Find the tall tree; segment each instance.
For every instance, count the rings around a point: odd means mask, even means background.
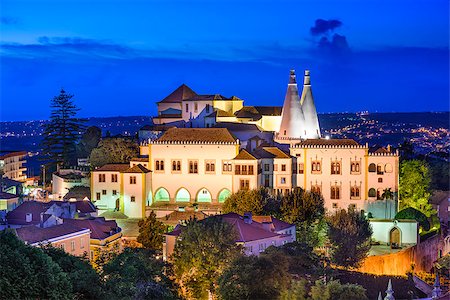
[[[321,219],[325,212],[324,205],[324,200],[321,194],[307,191],[301,188],[297,187],[282,197],[282,201],[281,208],[281,213],[284,221],[291,223],[299,223],[306,222],[309,224],[317,220]]]
[[[44,137],[42,143],[42,152],[44,159],[48,160],[53,163],[60,164],[70,164],[75,162],[76,156],[76,143],[80,137],[80,133],[83,129],[82,120],[76,117],[76,114],[79,109],[75,106],[72,100],[73,95],[68,94],[62,89],[59,95],[54,97],[51,101],[51,109],[50,122],[44,126]]]
[[[161,250],[164,237],[163,234],[166,232],[168,227],[158,220],[156,219],[156,215],[152,210],[148,218],[143,219],[138,222],[139,230],[139,234],[137,238],[137,242],[141,243],[144,248],[151,250]]]
[[[372,233],[372,229],[369,222],[361,212],[349,208],[347,211],[342,209],[327,217],[328,229],[328,236],[331,243],[331,260],[336,264],[346,268],[351,267],[358,267],[367,256],[370,248],[370,241]]]
[[[133,157],[137,157],[139,154],[139,146],[137,142],[133,140],[125,138],[105,138],[100,141],[97,147],[93,149],[90,155],[90,162],[93,167],[97,167],[102,166],[109,163],[128,163]]]
[[[73,295],[71,294],[72,286],[70,281],[57,263],[56,263],[39,248],[26,245],[21,241],[17,237],[12,231],[8,230],[0,231],[0,299],[73,299]]]
[[[101,133],[102,135],[101,129],[95,126],[89,126],[83,134],[81,138],[80,142],[77,146],[77,157],[80,158],[88,158],[91,153],[93,149],[97,147],[101,139]]]
[[[407,161],[402,161],[400,169],[400,181],[399,185],[400,195],[400,210],[404,209],[408,207],[412,207],[424,213],[428,217],[435,213],[429,201],[431,195],[430,186],[431,179],[428,165],[425,161],[417,160],[411,160]]]
[[[207,299],[209,293],[215,294],[218,278],[234,259],[241,255],[242,248],[234,242],[236,234],[233,227],[218,217],[211,217],[200,221],[194,220],[190,220],[187,225],[182,231],[180,235],[180,239],[176,243],[173,255],[173,264],[176,281],[180,285],[182,293],[185,298]]]
[[[251,212],[255,215],[260,215],[263,211],[264,207],[263,200],[264,195],[262,190],[239,190],[239,191],[229,196],[226,200],[222,208],[225,213],[234,212],[242,215],[246,212]]]

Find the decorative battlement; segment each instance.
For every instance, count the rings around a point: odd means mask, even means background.
[[[298,144],[293,146],[292,148],[309,149],[311,148],[316,149],[327,149],[331,148],[346,149],[365,149],[369,148],[365,145],[343,145],[323,144],[322,145],[316,144],[310,144],[306,145]]]
[[[156,145],[239,145],[240,143],[238,138],[235,142],[212,141],[167,141],[151,140],[149,139],[145,144],[141,143],[142,146],[151,145],[149,144]]]

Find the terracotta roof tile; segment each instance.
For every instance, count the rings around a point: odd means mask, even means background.
[[[213,127],[218,128],[226,128],[230,131],[254,131],[261,132],[264,130],[255,124],[238,123],[232,122],[219,122]]]
[[[237,141],[228,130],[224,128],[171,128],[155,141],[160,142],[196,142],[219,143],[223,142],[228,143],[233,143]]]
[[[139,157],[135,158],[132,158],[131,161],[134,162],[136,161],[141,162],[149,162],[149,157]]]
[[[82,200],[86,198],[86,196],[89,200],[91,197],[90,187],[80,186],[74,186],[76,187],[72,187],[69,191],[63,198],[63,200],[67,201],[72,198],[76,199],[77,200]]]
[[[157,103],[181,103],[181,101],[195,96],[197,95],[193,90],[186,85],[184,84],[183,84],[162,100]]]
[[[241,149],[239,153],[234,159],[235,160],[255,160],[257,159],[246,150],[245,149]]]
[[[140,164],[138,164],[124,171],[121,172],[123,173],[145,173],[152,172]]]
[[[291,157],[280,149],[276,147],[261,147],[263,148],[258,148],[254,150],[253,155],[254,153],[255,157],[262,158],[289,158]]]
[[[79,232],[81,234],[86,234],[85,229],[67,224],[60,224],[62,225],[57,225],[45,228],[34,226],[29,226],[23,227],[16,229],[16,233],[21,240],[30,244],[36,243],[43,242],[66,235],[75,233]]]
[[[68,224],[76,227],[90,229],[91,231],[91,239],[97,239],[102,240],[107,238],[119,232],[121,232],[121,228],[117,225],[116,221],[112,220],[107,221],[103,218],[97,217],[99,218],[83,219],[64,219],[64,224]]]
[[[107,164],[93,171],[106,171],[121,172],[127,170],[129,167],[130,169],[129,164]]]

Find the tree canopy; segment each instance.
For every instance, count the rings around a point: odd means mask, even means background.
[[[137,142],[133,140],[125,138],[104,138],[99,142],[98,146],[91,151],[90,158],[90,162],[93,167],[97,167],[102,166],[109,163],[128,163],[133,157],[137,157],[139,154],[139,146]]]
[[[16,235],[10,230],[0,231],[0,298],[7,299],[73,299],[72,285],[66,273],[64,273],[60,266],[42,251],[42,249],[26,245],[16,237]]]
[[[281,206],[281,211],[282,217],[285,222],[298,224],[304,222],[311,223],[319,219],[323,216],[325,211],[324,206],[324,200],[321,194],[304,190],[304,189],[297,187],[282,197]]]
[[[75,106],[72,100],[73,96],[67,93],[62,89],[59,95],[54,97],[51,101],[51,111],[50,122],[44,125],[43,139],[41,144],[42,148],[42,156],[44,159],[57,164],[70,164],[75,163],[76,157],[76,143],[80,137],[80,133],[83,129],[82,124],[83,120],[76,117],[76,114],[79,109]]]
[[[139,234],[137,238],[137,242],[141,243],[144,247],[150,250],[162,250],[162,245],[164,238],[163,234],[166,232],[168,227],[158,220],[156,219],[156,215],[152,210],[148,218],[143,219],[138,222],[139,228]]]
[[[358,267],[368,254],[370,247],[370,242],[372,233],[372,229],[368,220],[364,216],[363,214],[352,209],[344,210],[342,209],[327,217],[328,229],[328,237],[331,243],[331,258],[333,263],[346,268],[351,267]]]
[[[226,200],[222,207],[223,212],[227,213],[234,212],[242,215],[246,212],[251,212],[255,215],[261,215],[264,209],[264,196],[266,196],[265,191],[261,189],[259,190],[241,190],[229,196]]]
[[[316,283],[311,289],[311,299],[316,300],[367,300],[366,291],[362,286],[355,284],[341,284],[338,280],[333,280],[325,284],[321,281],[316,281]]]
[[[412,207],[408,207],[398,212],[395,217],[396,220],[405,219],[412,219],[417,221],[422,228],[422,229],[426,231],[430,230],[430,223],[427,218],[425,214],[424,214],[420,211]]]
[[[77,146],[77,154],[78,158],[88,158],[90,155],[93,149],[97,147],[101,139],[102,132],[101,129],[95,126],[89,126],[83,134],[79,143]]]
[[[195,297],[201,299],[207,298],[209,292],[214,294],[217,286],[217,281],[219,277],[230,263],[242,253],[242,247],[235,243],[236,238],[236,234],[232,226],[221,219],[217,217],[212,217],[199,221],[191,219],[183,229],[176,244],[172,258],[175,277],[177,282],[180,286],[183,296],[189,298]]]
[[[431,195],[430,188],[431,179],[428,165],[425,161],[415,160],[410,160],[408,161],[402,161],[400,168],[400,184],[399,188],[400,192],[400,210],[408,207],[412,207],[424,213],[428,217],[435,213],[429,201]]]

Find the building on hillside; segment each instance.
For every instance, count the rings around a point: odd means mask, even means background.
[[[100,211],[111,210],[120,211],[131,218],[141,218],[145,217],[145,206],[150,205],[151,197],[151,172],[141,164],[149,164],[148,159],[146,163],[136,158],[131,161],[130,164],[108,164],[92,171],[91,182],[91,198]]]
[[[77,256],[87,256],[89,253],[90,230],[66,224],[62,224],[49,227],[28,226],[15,229],[17,236],[28,245],[37,247],[49,245],[62,249],[69,254]]]
[[[24,151],[15,151],[17,152],[9,151],[0,151],[0,173],[3,173],[2,177],[4,177],[22,182],[25,182],[27,178],[26,173],[27,169],[25,165],[26,162],[25,157],[28,154]]]
[[[233,213],[227,213],[229,214],[211,216],[208,218],[220,218],[225,222],[231,225],[236,233],[236,243],[242,245],[245,255],[258,255],[270,246],[281,246],[287,243],[296,241],[296,232],[295,225],[284,222],[269,216],[258,216],[252,217],[252,213],[247,213],[243,216]],[[183,226],[178,225],[172,232],[165,234],[165,240],[163,244],[163,259],[168,260],[173,253],[177,239],[183,230]]]
[[[450,212],[450,191],[434,191],[430,199],[430,202],[435,210],[437,211],[437,216],[439,217],[441,224],[447,228],[449,228]]]
[[[82,186],[89,187],[90,183],[90,177],[89,179],[90,172],[89,167],[78,167],[71,169],[60,169],[59,171],[52,174],[52,192],[54,199],[62,199],[68,192],[72,188],[76,186]]]
[[[84,228],[90,230],[89,255],[90,260],[94,263],[100,253],[113,251],[118,252],[122,252],[122,231],[121,229],[114,220],[106,220],[100,216],[96,218],[78,219],[64,219],[64,224],[77,228]]]

